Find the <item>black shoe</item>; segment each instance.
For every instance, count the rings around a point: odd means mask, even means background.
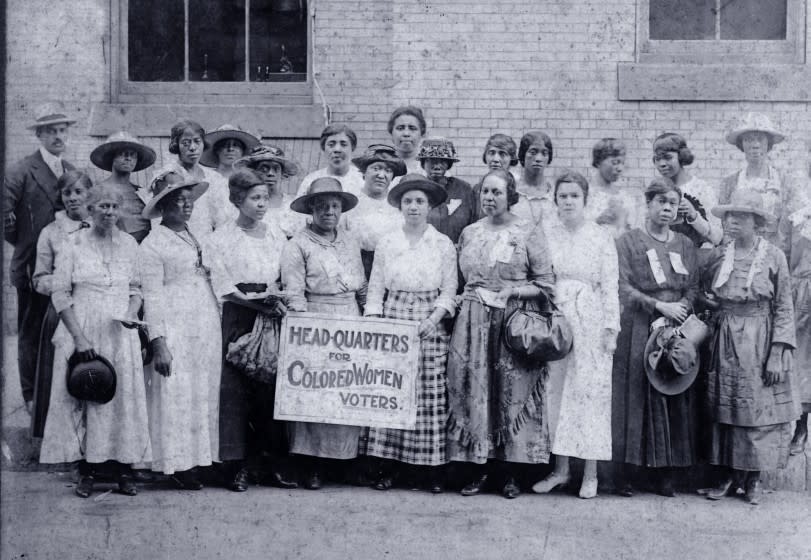
[[[790,446],[790,456],[799,455],[803,453],[805,449],[808,438],[808,430],[798,431],[794,434]]]
[[[383,491],[387,491],[393,487],[393,478],[388,475],[383,475],[378,479],[374,485],[375,489]]]
[[[707,499],[714,500],[720,500],[734,491],[734,486],[733,479],[730,477],[722,482],[717,486],[713,488],[707,489],[705,494]]]
[[[195,491],[202,490],[204,486],[197,478],[191,469],[187,471],[178,472],[170,476],[170,481],[174,484],[177,489],[184,490],[190,490]]]
[[[231,490],[237,492],[244,492],[248,490],[248,472],[246,468],[242,468],[237,471],[230,485]]]
[[[478,494],[482,492],[487,482],[488,478],[488,474],[483,474],[476,479],[465,486],[460,492],[462,496],[473,496]]]
[[[137,487],[134,479],[131,475],[127,474],[128,475],[120,475],[118,478],[118,491],[122,494],[128,496],[137,496]]]
[[[507,479],[507,480],[502,490],[502,494],[505,498],[510,499],[516,498],[521,494],[520,489],[513,478],[511,477]]]
[[[274,487],[285,489],[294,489],[298,488],[298,483],[294,481],[286,479],[282,473],[278,471],[272,471],[270,475],[267,480],[270,485]]]
[[[618,491],[618,495],[625,497],[633,497],[635,491],[633,487],[630,483],[624,483]]]
[[[676,492],[671,478],[669,477],[664,477],[660,480],[657,491],[658,494],[665,497],[676,497]]]
[[[88,498],[92,494],[94,482],[94,478],[91,476],[83,476],[80,481],[75,488],[75,494],[82,498]]]
[[[313,471],[305,478],[304,485],[305,488],[311,490],[319,490],[322,486],[322,482],[320,473],[316,471]]]
[[[431,494],[439,494],[444,492],[444,484],[442,479],[438,477],[429,479],[428,488]]]

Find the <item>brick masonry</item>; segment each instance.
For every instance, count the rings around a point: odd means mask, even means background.
[[[453,172],[472,181],[482,172],[481,151],[487,136],[500,130],[518,139],[525,130],[541,128],[551,135],[555,149],[552,173],[568,166],[588,172],[591,145],[602,136],[621,137],[629,147],[625,181],[637,187],[654,176],[650,147],[654,137],[667,129],[683,133],[695,155],[694,173],[713,183],[740,166],[742,154],[722,140],[724,132],[734,119],[751,110],[767,112],[790,139],[774,148],[772,160],[790,174],[804,175],[807,159],[806,140],[811,123],[808,102],[632,102],[617,100],[617,63],[634,61],[636,0],[545,0],[541,2],[506,1],[495,4],[478,0],[310,0],[314,19],[313,70],[335,122],[348,122],[358,133],[361,145],[389,139],[385,127],[389,112],[399,104],[412,103],[425,109],[430,134],[454,139],[462,159]],[[6,158],[11,162],[32,151],[38,144],[25,125],[42,102],[57,103],[79,118],[66,157],[87,166],[89,153],[102,139],[87,135],[93,104],[111,101],[110,56],[110,0],[79,0],[69,3],[40,0],[8,0]],[[308,170],[319,167],[318,148],[313,140],[276,140],[302,160]],[[5,297],[4,328],[12,326],[14,297]],[[167,158],[165,137],[144,139]],[[221,124],[214,114],[204,126],[212,128]],[[3,294],[13,296],[5,274]],[[145,184],[147,172],[137,178]]]

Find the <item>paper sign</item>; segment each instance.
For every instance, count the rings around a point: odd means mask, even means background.
[[[665,283],[667,279],[664,271],[658,258],[658,255],[655,249],[649,249],[646,253],[652,273],[657,284],[661,285]]]
[[[339,318],[335,316],[316,313],[288,313],[282,321],[276,390],[274,419],[404,429],[413,429],[416,424],[416,383],[419,355],[418,322],[368,317]]]
[[[689,273],[684,265],[680,254],[673,252],[669,252],[669,258],[674,271],[678,274],[684,275],[688,275]]]

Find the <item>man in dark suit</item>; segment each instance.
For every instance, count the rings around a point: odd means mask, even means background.
[[[34,291],[32,283],[36,254],[36,245],[41,230],[54,219],[55,211],[63,207],[56,187],[58,178],[66,171],[73,170],[74,166],[63,160],[61,156],[65,149],[70,125],[77,122],[61,113],[49,112],[36,120],[28,128],[36,133],[41,145],[37,151],[14,164],[5,172],[3,200],[5,238],[14,248],[10,270],[12,284],[17,288],[18,302],[18,361],[20,381],[24,400],[29,413],[33,396],[39,336],[43,320],[48,308],[49,298]]]

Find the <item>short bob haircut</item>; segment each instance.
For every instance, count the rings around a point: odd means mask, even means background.
[[[494,169],[484,175],[480,183],[479,197],[481,197],[481,191],[484,181],[490,176],[495,176],[503,180],[506,184],[508,209],[516,204],[519,200],[519,195],[517,191],[517,184],[514,176],[508,170],[502,169]]]
[[[547,149],[549,156],[548,154],[547,164],[551,163],[553,156],[553,145],[550,137],[542,131],[537,130],[535,131],[530,131],[524,134],[521,139],[518,151],[518,160],[522,166],[525,165],[525,157],[530,147],[534,145],[542,145]]]
[[[589,191],[589,186],[585,177],[580,173],[570,169],[566,169],[556,178],[554,185],[554,200],[556,205],[558,204],[557,197],[559,185],[563,183],[574,183],[580,186],[583,193],[584,206],[587,204]]]
[[[114,186],[110,184],[100,183],[90,190],[90,194],[87,200],[87,205],[88,209],[92,209],[95,205],[104,200],[112,200],[121,205],[124,201],[123,194]]]
[[[393,111],[388,121],[387,128],[390,135],[393,132],[394,124],[397,118],[403,115],[409,115],[414,117],[418,120],[421,135],[425,136],[427,129],[426,121],[422,110],[418,107],[411,105],[401,106]]]
[[[508,153],[510,157],[510,166],[514,166],[518,164],[517,151],[517,147],[513,139],[508,135],[501,133],[497,133],[489,136],[482,153],[482,159],[483,163],[486,163],[486,154],[489,148],[493,147],[504,151]]]
[[[611,137],[606,137],[596,142],[592,149],[592,167],[598,168],[603,161],[610,158],[626,156],[626,146],[621,140]]]
[[[229,193],[229,201],[237,207],[244,202],[248,191],[255,186],[261,185],[265,185],[264,181],[253,171],[245,168],[241,168],[231,174],[228,181]]]
[[[70,170],[64,172],[57,181],[56,185],[57,191],[61,196],[64,190],[78,183],[86,189],[91,189],[93,185],[92,181],[88,175],[81,171],[77,170]]]
[[[681,166],[687,166],[693,164],[694,157],[691,151],[687,146],[686,140],[680,134],[669,132],[665,132],[657,137],[654,141],[653,145],[654,157],[654,162],[659,155],[665,152],[676,152],[678,155],[678,161]]]
[[[652,180],[645,189],[644,194],[646,202],[650,203],[657,195],[664,194],[671,192],[676,192],[681,200],[682,196],[682,190],[672,181],[663,177],[657,177]]]
[[[340,134],[345,134],[349,139],[353,152],[357,147],[357,135],[347,124],[330,124],[323,129],[320,136],[319,144],[322,151],[325,149],[325,145],[329,137]]]
[[[205,150],[208,146],[204,139],[205,135],[205,131],[203,127],[195,121],[187,119],[183,119],[171,127],[170,135],[169,152],[173,154],[179,154],[179,140],[185,131],[190,130],[199,135],[204,143],[203,147]]]

